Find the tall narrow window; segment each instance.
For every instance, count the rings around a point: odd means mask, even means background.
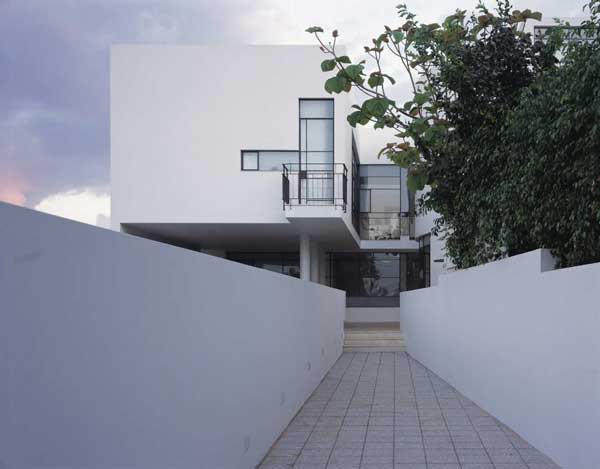
[[[333,162],[334,140],[334,131],[333,127],[334,123],[334,101],[331,99],[300,99],[300,151],[301,165],[302,169],[318,169],[323,165],[323,169],[329,169]],[[324,167],[326,165],[330,167]]]
[[[298,188],[298,192],[308,204],[331,204],[334,198],[334,101],[330,99],[300,99],[300,137],[299,148],[300,152]]]

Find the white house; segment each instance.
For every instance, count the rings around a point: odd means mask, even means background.
[[[377,159],[378,144],[362,145],[345,119],[352,103],[349,94],[330,96],[322,88],[326,77],[319,68],[324,55],[315,46],[278,46],[116,45],[111,50],[111,166],[113,227],[124,232],[170,243],[346,290],[347,296],[347,321],[399,321],[399,292],[436,284],[443,255],[438,242],[434,247],[434,256],[429,255],[431,216],[414,218],[414,195],[407,191],[405,170]]]

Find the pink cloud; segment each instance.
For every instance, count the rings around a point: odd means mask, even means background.
[[[10,171],[5,171],[4,169],[0,169],[0,201],[22,206],[26,203],[26,191],[28,190],[29,184],[20,176]]]

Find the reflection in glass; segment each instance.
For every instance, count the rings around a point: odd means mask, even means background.
[[[330,253],[329,261],[328,280],[328,285],[347,291],[347,306],[397,306],[399,301],[398,292],[425,287],[425,272],[424,257],[421,252],[355,252],[353,253]]]

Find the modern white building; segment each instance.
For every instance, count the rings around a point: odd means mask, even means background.
[[[326,77],[320,70],[323,53],[315,46],[276,46],[116,45],[111,50],[111,165],[113,229],[200,251],[345,290],[347,294],[347,321],[399,321],[399,292],[436,284],[443,256],[439,241],[430,249],[431,215],[414,218],[414,195],[407,191],[405,170],[377,159],[377,152],[386,139],[363,146],[345,119],[352,104],[350,94],[330,96],[322,88]]]

